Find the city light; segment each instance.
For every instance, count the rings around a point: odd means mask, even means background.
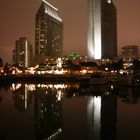
[[[46,1],[45,0],[41,0],[44,2],[55,10],[57,10],[55,11],[59,10],[52,5]]]
[[[62,20],[58,14],[58,9],[54,7],[54,6],[44,0],[41,0],[46,3],[45,9],[45,13],[46,13],[52,17],[60,21],[61,23],[62,21]]]
[[[57,94],[56,96],[58,101],[62,101],[61,100],[63,96],[63,93],[60,89],[59,91],[58,89]]]
[[[61,58],[59,58],[56,60],[57,66],[58,68],[62,68],[62,64],[63,62]]]
[[[58,134],[62,133],[62,129],[60,127],[56,132],[47,138],[47,140],[53,140],[55,136],[56,137]]]
[[[11,90],[14,91],[19,90],[17,89],[21,88],[21,83],[17,84],[13,83],[12,84]]]
[[[94,97],[94,106],[93,104],[94,108],[94,116],[93,114],[94,118],[93,117],[94,120],[94,134],[96,139],[97,137],[97,140],[100,136],[101,122],[101,97]]]

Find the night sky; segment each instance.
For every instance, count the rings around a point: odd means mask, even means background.
[[[34,48],[34,43],[35,21],[35,15],[40,5],[41,0],[0,0],[0,56],[3,58],[4,62],[12,62],[12,52],[15,46],[15,40],[20,38],[24,36],[28,38],[33,46]],[[64,55],[68,55],[71,51],[75,50],[79,51],[81,55],[87,55],[86,51],[87,43],[87,25],[88,21],[87,14],[88,16],[87,9],[87,0],[48,0],[49,4],[50,3],[59,9],[62,18],[64,23]],[[135,44],[140,46],[140,7],[139,9],[140,4],[140,0],[113,0],[117,7],[118,27],[118,54],[120,54],[120,47],[127,45]]]

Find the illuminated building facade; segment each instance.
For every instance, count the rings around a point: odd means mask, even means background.
[[[63,23],[58,11],[58,9],[53,6],[44,0],[43,0],[38,11],[36,15],[35,35],[35,59],[43,58],[43,59],[47,57],[62,57],[63,51]]]
[[[33,52],[32,45],[31,45],[29,40],[25,37],[21,37],[23,38],[19,38],[19,40],[16,40],[15,46],[15,50],[13,50],[13,61],[14,65],[16,63],[21,65],[22,66],[26,67],[30,67],[32,63]]]
[[[112,0],[88,0],[88,10],[89,15],[88,24],[88,32],[87,45],[88,57],[96,59],[107,58],[111,58],[116,56],[117,54],[117,21],[116,12],[116,8]]]

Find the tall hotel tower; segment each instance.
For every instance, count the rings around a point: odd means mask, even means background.
[[[116,56],[117,54],[117,24],[116,9],[115,5],[114,5],[112,0],[88,0],[88,6],[89,12],[88,10],[89,15],[88,24],[88,40],[87,38],[88,44],[87,42],[88,48],[88,56],[91,58],[97,59],[106,58],[111,58]]]
[[[59,14],[58,9],[53,6],[44,0],[42,0],[42,2],[38,11],[36,15],[35,35],[35,57],[43,58],[50,57],[61,57],[63,53],[63,25],[62,20]]]

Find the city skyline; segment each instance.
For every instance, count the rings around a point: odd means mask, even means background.
[[[41,0],[37,0],[35,1],[31,0],[29,1],[25,0],[24,2],[22,1],[14,0],[10,2],[4,1],[3,1],[0,6],[1,10],[0,14],[1,13],[0,17],[3,19],[0,24],[1,29],[0,38],[0,55],[4,61],[12,62],[12,51],[14,47],[15,41],[18,38],[23,36],[28,37],[34,49],[34,42],[35,44],[34,38],[35,20],[35,16],[36,12],[39,7]],[[87,49],[86,51],[87,45],[86,39],[87,33],[87,0],[72,1],[56,0],[58,1],[51,0],[47,1],[56,7],[60,10],[60,14],[64,22],[64,54],[68,55],[71,51],[75,50],[79,51],[81,55],[86,55]],[[120,52],[120,47],[127,45],[132,44],[140,45],[139,35],[140,31],[139,25],[140,21],[139,15],[136,13],[139,13],[140,11],[139,7],[140,1],[136,0],[135,0],[135,4],[132,0],[114,0],[114,4],[115,3],[117,8],[118,26],[118,52]]]

